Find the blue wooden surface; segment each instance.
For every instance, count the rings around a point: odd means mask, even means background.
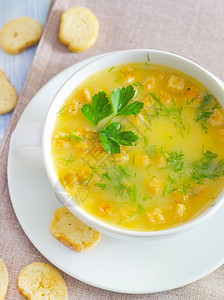
[[[34,18],[40,22],[44,26],[48,10],[50,4],[50,0],[0,0],[0,30],[4,24],[13,19],[24,16],[29,16]],[[16,89],[19,96],[23,87],[34,56],[35,55],[36,47],[28,49],[22,53],[17,55],[12,55],[6,54],[0,47],[0,67],[5,73]],[[12,115],[11,113],[4,115],[0,115],[0,145],[1,143],[7,128]]]

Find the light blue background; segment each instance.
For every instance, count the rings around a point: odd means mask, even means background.
[[[50,0],[0,0],[0,30],[4,24],[13,19],[24,16],[29,16],[34,18],[40,22],[44,26],[50,2]],[[0,67],[6,74],[9,79],[16,89],[19,96],[21,92],[23,87],[34,56],[36,51],[36,46],[27,50],[20,54],[16,55],[12,55],[6,54],[0,47]],[[4,115],[0,115],[0,145],[1,143],[7,128],[12,115],[11,113]]]

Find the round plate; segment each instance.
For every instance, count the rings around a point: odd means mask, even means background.
[[[183,286],[201,278],[213,271],[224,263],[224,241],[223,237],[224,221],[224,205],[215,214],[196,228],[180,236],[162,240],[123,241],[103,236],[101,242],[92,250],[82,254],[74,252],[55,239],[50,232],[50,226],[54,212],[60,205],[57,201],[44,169],[33,168],[9,154],[8,163],[8,181],[11,200],[17,217],[25,233],[34,245],[50,262],[73,277],[91,285],[113,291],[127,293],[149,293],[163,291]],[[69,76],[95,57],[76,64],[61,72],[40,89],[26,108],[19,121],[20,124],[31,122],[43,122],[53,97],[59,88]]]

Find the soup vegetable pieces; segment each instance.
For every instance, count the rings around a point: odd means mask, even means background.
[[[211,205],[215,205],[215,201],[223,188],[224,182],[224,157],[223,153],[224,139],[224,111],[212,94],[198,82],[184,74],[165,67],[153,65],[148,60],[146,64],[136,64],[121,66],[115,66],[92,76],[75,89],[59,110],[52,138],[52,157],[59,179],[67,191],[82,208],[101,220],[128,230],[150,231],[166,229],[185,223],[201,213]]]

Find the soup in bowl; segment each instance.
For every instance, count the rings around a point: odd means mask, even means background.
[[[223,204],[224,166],[224,120],[223,99],[224,91],[222,83],[206,70],[194,63],[178,55],[156,50],[128,50],[106,54],[83,67],[68,79],[55,96],[48,112],[44,127],[42,141],[43,158],[46,171],[58,198],[62,204],[68,207],[70,211],[88,225],[106,234],[121,238],[158,238],[180,233],[194,226],[216,211]]]

